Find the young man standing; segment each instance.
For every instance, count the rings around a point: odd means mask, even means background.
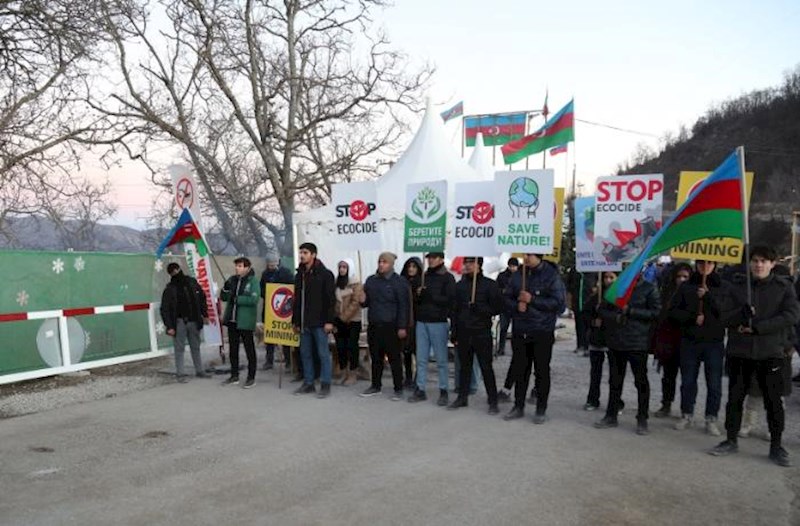
[[[257,361],[255,350],[254,333],[256,322],[257,307],[260,296],[258,289],[258,284],[250,260],[245,257],[239,257],[234,260],[236,274],[226,281],[221,292],[221,299],[226,302],[225,313],[223,317],[223,323],[227,326],[230,352],[231,375],[224,383],[230,385],[239,383],[239,343],[243,343],[248,363],[248,373],[244,388],[251,388],[255,383],[255,377]]]
[[[447,409],[456,409],[467,406],[470,386],[470,379],[473,368],[473,359],[477,356],[488,397],[489,414],[498,414],[496,383],[492,363],[492,341],[491,334],[492,318],[501,313],[505,305],[496,282],[483,276],[482,271],[483,257],[465,257],[462,277],[456,286],[456,294],[451,333],[451,340],[457,348],[460,356],[460,370],[456,371],[460,376],[458,397]]]
[[[695,264],[695,271],[687,282],[683,284],[672,298],[669,309],[669,317],[681,328],[680,361],[681,383],[681,408],[682,418],[674,427],[678,430],[684,430],[692,425],[697,394],[699,369],[703,362],[707,388],[707,395],[705,409],[705,428],[707,433],[713,436],[720,436],[717,418],[721,403],[725,328],[720,318],[721,312],[721,303],[725,295],[725,285],[715,271],[716,263],[698,259]]]
[[[420,288],[416,293],[418,298],[416,332],[417,388],[408,401],[412,403],[427,400],[426,389],[429,357],[432,351],[437,362],[439,391],[440,395],[437,404],[445,407],[448,403],[449,370],[448,341],[448,319],[455,297],[455,280],[444,265],[444,252],[431,252],[426,255],[428,267]]]
[[[546,420],[546,413],[550,388],[550,369],[557,317],[565,309],[566,295],[565,286],[555,266],[543,260],[540,254],[526,254],[523,269],[512,277],[505,297],[508,308],[514,308],[512,339],[512,367],[515,387],[515,403],[513,409],[504,417],[507,421],[524,417],[525,396],[529,383],[531,371],[533,368],[537,393],[536,404],[536,412],[532,422],[542,425]]]
[[[333,331],[335,315],[335,282],[333,274],[317,257],[317,247],[312,243],[303,243],[299,248],[300,263],[295,278],[295,290],[292,323],[295,331],[300,333],[300,353],[303,364],[304,383],[296,390],[294,394],[307,394],[315,392],[313,354],[317,355],[320,361],[320,391],[317,398],[325,398],[329,396],[332,377],[332,362],[328,342],[328,335]]]
[[[268,256],[266,259],[266,268],[261,275],[260,286],[260,293],[262,300],[262,315],[259,321],[263,322],[264,318],[264,308],[265,288],[267,284],[293,284],[294,280],[290,270],[280,265],[280,259],[275,256]],[[268,370],[273,368],[276,345],[267,343],[266,346],[266,357],[263,369]],[[288,354],[291,350],[284,347],[284,363],[288,365]]]
[[[407,329],[411,312],[409,286],[407,280],[397,274],[394,270],[396,255],[385,251],[379,256],[377,273],[367,278],[363,290],[357,294],[361,306],[368,309],[368,325],[367,334],[372,366],[372,382],[370,387],[360,394],[364,397],[370,397],[381,393],[384,357],[388,356],[393,378],[394,393],[392,397],[393,402],[403,398],[403,375],[401,358],[402,342],[407,336]]]
[[[500,319],[498,345],[496,352],[497,357],[505,354],[505,350],[507,335],[511,322],[513,312],[504,306],[503,310],[500,314]],[[507,268],[497,276],[497,284],[500,290],[501,294],[505,295],[512,277],[519,270],[519,262],[517,258],[511,256],[507,263]]]
[[[751,291],[752,304],[748,304],[747,283],[743,280],[736,280],[729,289],[729,302],[723,310],[723,321],[729,329],[727,347],[729,375],[729,391],[726,409],[726,425],[727,439],[708,452],[716,457],[738,452],[737,438],[741,426],[744,400],[751,382],[757,382],[763,395],[771,441],[769,457],[776,464],[783,467],[791,466],[789,454],[782,446],[782,437],[785,421],[784,407],[782,397],[784,386],[784,350],[794,326],[800,319],[800,306],[791,285],[771,274],[778,256],[773,249],[766,247],[754,247],[750,254],[750,266],[752,278]]]
[[[168,335],[174,338],[174,346],[176,373],[176,378],[179,383],[186,383],[186,377],[184,370],[184,358],[185,346],[188,340],[192,359],[195,369],[196,377],[203,378],[210,377],[203,371],[200,349],[200,335],[204,322],[208,321],[206,297],[201,287],[195,279],[184,274],[178,264],[173,262],[167,266],[167,271],[171,278],[162,295],[160,313]]]

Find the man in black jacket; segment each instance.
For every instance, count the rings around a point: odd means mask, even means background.
[[[312,355],[316,353],[320,361],[320,391],[317,398],[326,398],[330,393],[330,385],[332,377],[332,362],[328,342],[328,336],[333,330],[333,323],[335,316],[335,282],[333,274],[317,257],[317,247],[312,243],[303,243],[299,249],[300,264],[295,277],[295,289],[292,322],[295,331],[300,333],[300,353],[303,364],[304,383],[296,390],[294,394],[306,394],[315,392],[314,381],[314,369]]]
[[[794,326],[800,319],[800,306],[790,283],[771,274],[778,256],[773,249],[766,247],[754,247],[750,254],[750,266],[752,277],[751,293],[748,299],[747,281],[738,280],[729,287],[729,298],[723,309],[722,321],[729,328],[727,346],[729,377],[729,389],[725,423],[727,439],[708,452],[716,457],[738,452],[737,438],[741,426],[744,400],[752,381],[757,381],[763,396],[771,440],[769,458],[778,465],[785,467],[792,465],[788,453],[782,446],[782,433],[786,424],[782,396],[784,385],[783,369],[785,365],[784,352]]]
[[[725,295],[725,285],[716,271],[716,263],[698,259],[695,264],[695,271],[688,282],[684,283],[673,296],[669,309],[669,317],[681,329],[680,360],[681,382],[681,405],[682,419],[674,425],[676,430],[684,430],[692,425],[697,394],[699,367],[703,362],[707,386],[707,395],[705,409],[706,432],[714,437],[721,434],[717,424],[717,418],[721,403],[725,328],[720,318],[722,301]]]
[[[537,424],[543,424],[546,420],[546,413],[550,388],[550,369],[557,317],[565,309],[566,295],[565,287],[556,267],[542,259],[543,255],[530,253],[525,255],[525,261],[522,270],[513,276],[505,296],[507,306],[514,309],[512,337],[512,362],[511,366],[515,387],[515,405],[504,418],[508,421],[524,417],[525,398],[532,369],[535,377],[536,397],[536,412],[532,421]]]
[[[197,377],[204,378],[210,377],[203,370],[200,352],[200,332],[207,317],[207,306],[205,294],[197,281],[193,278],[184,274],[178,264],[173,262],[167,266],[167,272],[172,278],[163,291],[160,309],[161,316],[168,335],[174,338],[174,351],[177,382],[186,383],[186,376],[184,372],[184,356],[185,346],[188,339],[192,359]]]
[[[473,358],[477,356],[488,397],[489,414],[498,414],[497,393],[494,372],[492,366],[492,343],[491,334],[492,318],[502,312],[504,305],[497,282],[483,276],[482,271],[483,257],[465,257],[462,277],[456,286],[456,295],[451,328],[451,340],[456,347],[460,360],[460,370],[455,373],[460,375],[458,398],[447,408],[454,409],[467,406],[471,375],[473,368]]]
[[[392,401],[403,400],[403,375],[401,358],[402,342],[407,336],[407,329],[411,312],[410,300],[411,296],[407,280],[397,274],[394,270],[396,255],[390,252],[384,252],[379,256],[377,273],[368,277],[358,299],[363,308],[368,308],[368,329],[367,334],[372,366],[372,382],[370,387],[363,392],[361,396],[370,397],[381,393],[384,357],[388,356],[393,378],[394,390]]]
[[[504,306],[503,310],[500,314],[498,345],[496,352],[497,357],[505,354],[505,350],[507,335],[511,322],[513,311],[508,309]],[[519,270],[519,262],[517,258],[512,257],[508,260],[506,270],[498,274],[497,283],[500,291],[503,296],[506,292],[512,277]]]
[[[427,400],[426,389],[429,357],[432,351],[436,359],[438,372],[439,398],[437,404],[445,407],[448,403],[449,370],[448,341],[448,319],[455,297],[455,280],[444,265],[444,252],[427,253],[428,268],[424,275],[423,284],[416,293],[418,298],[416,332],[417,388],[408,401],[412,403]]]
[[[638,396],[637,435],[649,435],[648,421],[650,392],[647,371],[647,360],[651,329],[661,312],[661,303],[659,291],[654,285],[640,276],[628,302],[623,309],[606,302],[602,303],[598,312],[609,349],[610,383],[610,394],[605,418],[594,424],[596,428],[603,429],[618,426],[617,416],[621,408],[621,399],[627,366],[630,363]]]
[[[260,284],[260,293],[262,300],[262,310],[260,320],[262,323],[265,318],[264,313],[265,304],[264,303],[266,284],[294,284],[294,279],[290,270],[280,265],[280,259],[275,256],[268,256],[266,259],[266,268],[261,275]],[[275,344],[266,344],[266,357],[263,369],[268,370],[273,369],[274,360]],[[289,347],[284,347],[284,363],[289,364],[288,356],[290,351]]]

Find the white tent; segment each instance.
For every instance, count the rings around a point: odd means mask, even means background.
[[[452,204],[453,184],[457,182],[489,180],[493,177],[493,170],[477,172],[461,159],[447,139],[441,117],[429,104],[418,130],[410,144],[391,169],[376,181],[383,243],[382,248],[397,253],[399,261],[396,266],[398,273],[406,258],[417,254],[407,254],[402,251],[406,190],[408,184],[441,180],[448,180],[449,205]],[[312,242],[317,245],[320,259],[332,270],[338,261],[347,257],[356,258],[352,251],[339,248],[335,232],[334,216],[332,206],[328,205],[311,211],[295,213],[293,217],[296,248],[303,242]],[[362,278],[374,272],[379,251],[360,251]]]
[[[484,144],[482,133],[478,133],[475,146],[468,162],[469,166],[481,176],[481,180],[492,180],[494,177],[495,169],[490,160],[488,151]]]

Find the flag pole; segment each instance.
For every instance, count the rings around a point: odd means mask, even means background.
[[[747,296],[747,300],[748,306],[752,307],[752,278],[749,264],[750,260],[749,217],[746,196],[745,156],[744,146],[737,147],[737,154],[739,162],[740,174],[740,195],[742,211],[742,218],[743,224],[742,239],[744,247],[746,276]]]

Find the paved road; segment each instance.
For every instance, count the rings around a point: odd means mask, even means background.
[[[554,384],[549,423],[536,427],[527,420],[508,423],[485,414],[485,398],[479,393],[468,408],[450,413],[430,403],[418,405],[390,401],[387,395],[366,400],[356,396],[365,383],[352,388],[336,387],[328,400],[292,396],[289,384],[278,390],[276,375],[262,373],[254,390],[220,386],[217,381],[195,380],[185,385],[171,384],[125,395],[0,422],[0,522],[4,525],[227,525],[494,524],[598,525],[643,524],[800,524],[797,499],[798,469],[779,469],[766,460],[767,444],[757,439],[742,440],[738,457],[715,459],[704,452],[717,441],[696,429],[681,433],[670,429],[674,421],[651,420],[651,437],[634,435],[635,395],[630,384],[624,394],[629,406],[618,429],[599,431],[590,426],[601,415],[582,411],[589,361],[570,352],[571,341],[558,344],[554,359]],[[800,454],[796,430],[798,401],[789,399],[789,417],[794,423],[786,444]],[[497,375],[501,383],[509,358],[498,360]],[[652,372],[654,407],[660,385]]]

